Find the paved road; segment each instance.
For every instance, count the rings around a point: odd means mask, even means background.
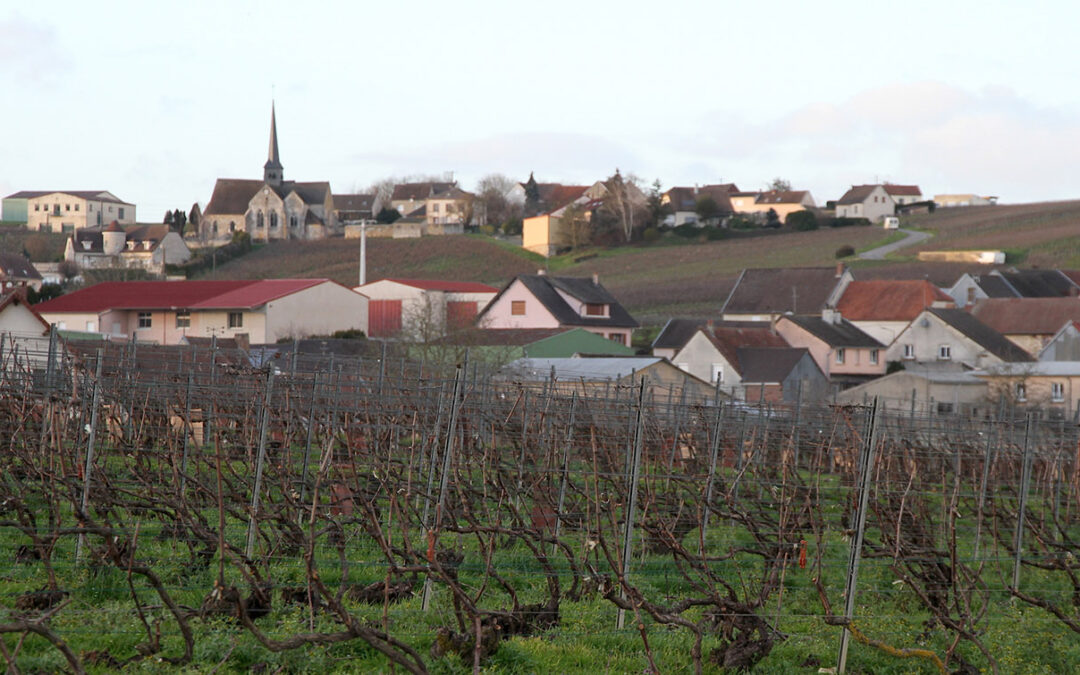
[[[876,248],[860,253],[859,257],[863,259],[879,260],[883,259],[889,254],[900,249],[917,244],[933,236],[929,233],[903,229],[897,230],[907,235],[901,240]]]

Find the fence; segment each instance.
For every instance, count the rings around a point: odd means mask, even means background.
[[[1012,415],[1002,406],[983,419],[887,413],[876,406],[747,405],[686,398],[639,383],[600,390],[499,381],[463,363],[450,375],[401,359],[288,354],[255,369],[239,351],[107,343],[66,346],[54,340],[19,350],[0,348],[0,443],[4,449],[0,523],[12,565],[3,633],[35,637],[2,643],[12,668],[120,666],[153,656],[169,664],[211,666],[201,645],[236,627],[269,659],[285,668],[295,652],[313,669],[319,658],[423,672],[443,658],[477,670],[503,658],[518,636],[544,635],[551,645],[524,669],[554,669],[575,642],[595,640],[596,658],[608,658],[605,639],[637,645],[616,658],[614,669],[747,668],[801,655],[826,663],[858,659],[862,669],[887,670],[898,656],[920,658],[929,667],[1006,669],[1014,655],[998,642],[1016,619],[1014,602],[1029,606],[1061,635],[1080,633],[1076,550],[1080,436],[1075,425]],[[111,621],[92,623],[106,609]]]

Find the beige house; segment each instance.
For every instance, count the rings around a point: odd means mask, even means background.
[[[61,329],[100,333],[112,339],[132,339],[160,344],[179,344],[184,337],[233,337],[246,334],[251,343],[273,343],[280,339],[332,334],[338,330],[367,330],[367,298],[335,282],[325,279],[276,279],[248,281],[154,281],[101,283],[42,303],[36,307],[45,320]]]
[[[886,364],[884,345],[846,320],[835,310],[824,310],[821,316],[804,316],[786,315],[777,320],[775,329],[791,347],[807,348],[821,370],[837,389],[842,389],[885,374]]]
[[[74,232],[83,228],[96,227],[116,221],[123,225],[133,225],[136,221],[136,208],[134,204],[124,202],[108,191],[25,191],[13,194],[7,199],[18,198],[26,200],[27,214],[27,228],[36,231],[59,232]]]
[[[744,192],[728,194],[732,209],[735,213],[751,215],[762,219],[771,210],[775,212],[781,223],[785,222],[788,215],[794,212],[815,207],[815,203],[809,191],[785,191],[772,190],[768,191],[750,193]]]
[[[391,208],[396,209],[405,219],[412,219],[427,225],[454,225],[463,226],[471,223],[474,216],[474,195],[461,189],[453,182],[422,182],[395,185],[391,197]]]
[[[191,257],[191,252],[183,238],[166,225],[134,225],[123,227],[114,221],[108,228],[86,228],[73,233],[68,239],[65,250],[65,260],[74,263],[81,269],[121,268],[126,269],[143,269],[153,274],[164,274],[166,265],[175,265],[187,262]]]
[[[836,403],[843,405],[859,405],[879,397],[886,410],[907,414],[914,410],[918,416],[955,414],[969,416],[976,416],[988,412],[993,405],[989,400],[987,382],[969,371],[945,370],[929,367],[912,366],[904,370],[895,372],[845,390],[836,394]]]
[[[572,206],[581,207],[586,224],[593,211],[603,205],[604,199],[609,195],[610,189],[606,181],[598,181],[589,187],[573,186],[556,186],[563,189],[552,190],[545,203],[549,206],[549,210],[524,219],[522,248],[549,257],[580,242],[575,242],[575,233],[571,231],[572,224],[566,222],[565,217],[568,209]],[[624,182],[625,190],[629,201],[639,207],[644,205],[647,200],[644,194],[631,182]]]
[[[1003,364],[973,373],[988,384],[988,400],[993,401],[1004,400],[1021,408],[1046,412],[1051,419],[1062,419],[1072,415],[1080,403],[1080,361],[1048,361],[1042,362]]]
[[[964,310],[952,308],[929,307],[915,317],[890,345],[885,355],[886,361],[898,361],[908,365],[920,364],[955,369],[981,369],[1008,362],[1028,362],[1033,358],[1022,349]]]
[[[854,186],[843,195],[836,205],[836,216],[843,218],[865,218],[873,222],[878,222],[886,216],[895,215],[896,203],[883,185],[860,185]]]
[[[4,345],[0,357],[0,371],[11,372],[15,371],[26,372],[41,365],[47,355],[50,326],[33,307],[29,305],[22,289],[17,289],[0,295],[0,344]]]

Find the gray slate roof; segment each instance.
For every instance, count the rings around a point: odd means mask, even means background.
[[[217,179],[210,202],[207,205],[204,215],[224,215],[243,214],[247,211],[249,203],[258,191],[268,184],[261,180],[237,179]],[[270,186],[278,196],[284,198],[294,191],[307,204],[322,204],[330,190],[329,183],[324,181],[316,182],[306,182],[284,181],[278,186]]]
[[[743,271],[731,292],[722,310],[724,313],[749,314],[777,314],[782,313],[805,314],[815,314],[820,312],[840,279],[836,274],[836,268],[804,267],[789,268],[750,268]]]
[[[562,325],[581,326],[635,328],[640,325],[603,286],[588,279],[542,275],[520,275],[514,280],[519,280],[532,294]],[[609,317],[583,317],[573,310],[559,294],[556,288],[587,303],[599,303],[609,305]],[[490,308],[498,298],[513,282],[510,283],[489,304]]]
[[[1035,360],[1028,353],[968,312],[960,309],[928,308],[927,310],[991,353],[1006,362],[1030,362]]]
[[[859,348],[863,347],[878,348],[885,347],[881,343],[845,319],[841,319],[838,323],[831,323],[818,316],[792,316],[784,317],[820,339],[831,347],[843,347]]]
[[[632,375],[664,360],[658,357],[597,357],[593,358],[521,358],[507,365],[500,372],[510,377],[527,381],[543,381],[549,378],[553,368],[557,380],[615,381]]]
[[[810,354],[806,348],[765,348],[743,347],[736,350],[739,371],[743,383],[779,383],[784,381],[802,358]]]
[[[27,279],[40,280],[42,277],[30,261],[20,254],[4,252],[0,252],[0,278],[19,279]]]

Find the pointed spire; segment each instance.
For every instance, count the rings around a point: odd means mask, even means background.
[[[264,166],[264,181],[273,185],[280,184],[283,178],[283,167],[280,161],[276,128],[276,114],[275,105],[272,101],[271,128],[268,155],[268,159]]]

